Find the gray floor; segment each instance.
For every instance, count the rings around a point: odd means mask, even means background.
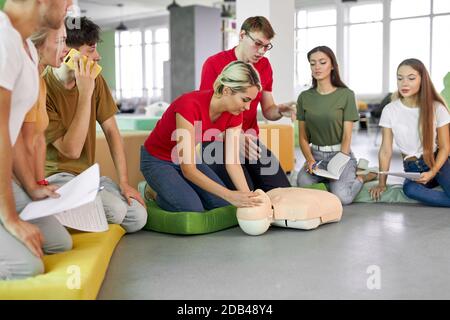
[[[271,227],[263,236],[253,237],[245,235],[238,227],[207,235],[193,236],[176,236],[144,231],[124,237],[117,247],[98,298],[103,299],[338,299],[450,299],[450,212],[449,208],[431,208],[415,205],[356,204],[344,207],[344,214],[341,222],[322,226],[315,230],[309,231]],[[374,145],[374,133],[361,132],[354,137],[353,150],[358,156],[370,159],[371,166],[376,165],[377,149]],[[393,168],[401,169],[401,162],[398,158],[393,161]],[[369,289],[374,283],[379,284],[379,288]]]

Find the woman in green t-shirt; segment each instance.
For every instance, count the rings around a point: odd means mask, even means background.
[[[312,74],[312,88],[301,93],[297,101],[297,118],[299,122],[299,141],[301,149],[306,161],[297,178],[297,183],[300,188],[314,183],[327,182],[330,192],[338,196],[343,205],[350,204],[361,189],[364,182],[374,178],[375,174],[365,177],[356,175],[357,162],[350,148],[353,122],[360,120],[356,105],[355,95],[340,79],[337,60],[332,50],[325,46],[320,46],[309,51],[307,55]],[[317,169],[330,170],[337,174],[334,178],[319,176]],[[333,157],[332,169],[328,164]],[[340,162],[340,165],[333,165],[334,162]]]

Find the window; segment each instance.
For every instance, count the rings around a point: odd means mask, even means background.
[[[429,15],[431,7],[430,0],[391,0],[391,18],[393,19],[407,17],[412,17],[416,16]]]
[[[433,12],[434,14],[445,13],[450,13],[450,1],[446,0],[434,0],[433,5]]]
[[[223,50],[227,50],[231,49],[238,44],[239,40],[239,32],[237,29],[236,21],[235,19],[227,18],[222,18],[222,46]]]
[[[167,28],[161,28],[157,29],[149,29],[145,31],[145,45],[146,67],[146,84],[145,88],[149,97],[161,97],[164,86],[164,75],[163,71],[164,61],[169,60],[169,36]]]
[[[304,6],[295,14],[295,37],[296,45],[295,76],[296,86],[310,85],[311,79],[306,54],[312,47],[324,44],[329,46],[335,52],[340,63],[341,77],[357,95],[372,98],[378,97],[396,89],[396,70],[399,63],[408,58],[419,58],[428,69],[436,89],[440,92],[444,88],[443,78],[450,70],[448,30],[450,30],[450,0],[368,0],[358,4],[337,2],[325,8],[316,5]],[[384,5],[389,6],[389,10],[385,9]]]
[[[168,28],[163,27],[141,30],[137,30],[116,32],[116,91],[117,99],[142,98],[150,99],[150,101],[161,99],[164,86],[164,78],[163,69],[164,61],[169,60],[169,41]]]
[[[432,58],[431,77],[434,84],[440,93],[444,89],[443,79],[446,74],[450,71],[450,61],[449,57],[450,49],[449,33],[450,27],[450,15],[443,16],[438,16],[433,19]]]
[[[117,34],[119,42],[118,53],[119,60],[118,67],[119,72],[117,73],[118,79],[116,79],[118,84],[118,93],[121,98],[127,98],[138,97],[142,95],[143,82],[142,67],[142,52],[141,48],[142,42],[141,31],[123,31]]]
[[[443,78],[450,69],[450,63],[448,57],[448,53],[450,49],[450,44],[448,40],[448,30],[450,30],[450,1],[446,0],[392,0],[391,5],[390,61],[389,90],[396,90],[396,76],[395,72],[398,65],[402,60],[409,58],[416,58],[422,61],[430,73],[433,82],[438,91],[443,90]]]
[[[336,50],[336,9],[327,9],[302,10],[298,11],[296,19],[296,43],[295,66],[295,81],[297,86],[308,86],[311,82],[311,73],[309,63],[307,59],[307,53],[313,48],[320,45],[325,45],[329,47],[334,51]]]
[[[374,4],[356,5],[349,8],[349,23],[344,28],[344,46],[346,70],[349,87],[356,92],[367,94],[382,94],[383,34],[383,27],[382,23],[383,11],[383,7],[381,3]]]
[[[390,83],[389,87],[391,92],[397,88],[396,71],[398,66],[404,59],[411,58],[416,58],[422,61],[428,70],[430,66],[430,18],[414,18],[416,19],[393,20],[391,24],[390,55],[390,73],[389,75]]]

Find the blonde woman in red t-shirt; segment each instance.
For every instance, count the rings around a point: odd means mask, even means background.
[[[261,89],[259,74],[250,64],[239,61],[235,61],[226,66],[214,82],[214,90],[195,91],[184,94],[172,102],[146,141],[141,151],[141,170],[148,184],[157,193],[156,202],[163,210],[199,212],[232,204],[238,207],[251,207],[260,203],[259,195],[249,190],[239,159],[239,139],[242,123],[242,112],[249,109],[251,101],[256,97]],[[223,182],[205,162],[225,160],[225,165],[237,191],[226,188]],[[198,157],[196,147],[200,142],[225,139],[225,156],[221,155],[222,150],[213,150],[209,153],[203,151],[203,158]]]

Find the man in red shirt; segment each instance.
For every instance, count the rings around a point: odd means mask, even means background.
[[[241,141],[245,143],[245,157],[245,161],[241,160],[248,184],[251,189],[261,189],[265,191],[280,187],[291,187],[288,179],[280,166],[278,159],[258,139],[259,131],[257,120],[257,108],[260,103],[263,116],[269,120],[276,121],[284,116],[295,117],[295,109],[290,106],[293,104],[275,104],[272,94],[273,75],[270,61],[263,55],[273,47],[271,40],[275,34],[268,20],[261,16],[247,18],[243,23],[239,36],[239,44],[231,50],[223,51],[208,58],[203,65],[201,79],[200,90],[211,89],[215,80],[225,66],[232,61],[239,60],[252,64],[259,73],[261,80],[262,90],[252,102],[249,110],[244,112],[242,129],[244,133],[241,137]],[[209,165],[219,176],[229,189],[234,187],[225,170],[224,164],[216,164]],[[207,143],[203,145],[205,151],[206,147],[210,150],[218,150],[219,146],[212,147]],[[221,144],[217,140],[214,144]]]

